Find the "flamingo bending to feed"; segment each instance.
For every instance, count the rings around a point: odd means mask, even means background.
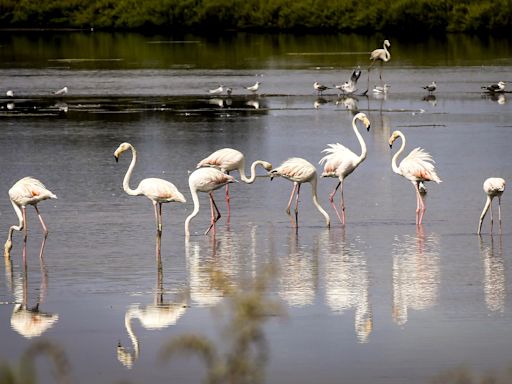
[[[360,163],[364,161],[367,155],[367,150],[365,142],[356,125],[357,121],[362,121],[369,132],[370,126],[370,121],[364,113],[357,113],[352,120],[352,126],[361,147],[361,153],[359,156],[341,144],[329,144],[328,147],[321,152],[328,154],[322,158],[319,163],[324,165],[324,170],[321,177],[329,177],[338,178],[339,182],[333,191],[329,196],[329,200],[337,215],[341,223],[345,225],[345,208],[343,190],[343,180],[349,175],[358,167]],[[341,216],[334,202],[334,197],[339,187],[340,188],[341,198],[340,204],[341,212]]]
[[[382,82],[382,67],[384,62],[388,62],[391,58],[390,52],[389,52],[387,48],[390,47],[390,42],[386,39],[383,43],[383,48],[373,50],[370,54],[370,60],[372,61],[369,67],[368,68],[368,84],[369,82],[369,74],[370,70],[374,64],[378,61],[380,64],[380,68],[379,77]]]
[[[123,181],[123,189],[128,195],[135,196],[145,196],[151,200],[153,204],[157,229],[159,233],[162,231],[162,203],[175,202],[185,203],[186,200],[182,193],[180,193],[175,185],[168,181],[158,178],[147,178],[142,180],[139,184],[136,189],[131,189],[129,185],[133,169],[137,159],[137,151],[131,143],[124,142],[115,150],[114,155],[117,163],[120,155],[127,150],[131,150],[132,154],[132,159]]]
[[[286,210],[287,214],[290,215],[290,209],[293,197],[296,191],[295,216],[295,224],[292,220],[292,226],[298,227],[298,206],[300,190],[301,185],[307,182],[311,183],[312,189],[312,195],[313,203],[320,213],[324,216],[327,227],[330,227],[330,219],[328,214],[321,206],[318,201],[317,194],[317,175],[316,168],[311,163],[304,159],[300,158],[290,158],[284,162],[278,167],[269,172],[271,179],[281,176],[293,182],[294,184]]]
[[[223,172],[228,174],[232,171],[236,170],[240,173],[240,177],[243,182],[250,184],[254,182],[256,177],[255,168],[259,165],[263,167],[266,171],[270,171],[272,169],[272,165],[268,162],[261,160],[254,161],[251,166],[251,173],[248,179],[245,173],[245,157],[240,151],[230,148],[223,148],[214,152],[197,164],[197,168],[206,167],[210,167],[218,169]],[[229,182],[226,186],[226,199],[228,211],[228,221],[230,216],[230,207]]]
[[[395,154],[392,159],[392,168],[394,172],[404,177],[412,182],[415,188],[417,197],[416,224],[421,226],[426,209],[424,199],[424,187],[423,183],[427,181],[433,181],[440,184],[441,180],[437,174],[433,164],[434,162],[431,155],[419,147],[414,149],[401,161],[399,166],[397,166],[397,158],[404,150],[406,142],[404,134],[398,130],[393,132],[389,140],[390,149],[394,141],[398,138],[402,138],[402,144],[400,148]]]
[[[211,209],[211,224],[205,232],[205,236],[214,227],[216,222],[220,219],[221,215],[213,198],[213,191],[220,188],[226,184],[236,182],[233,176],[228,175],[215,168],[199,168],[190,174],[189,179],[189,185],[194,205],[193,212],[186,218],[185,225],[185,233],[187,237],[190,235],[189,228],[189,224],[193,217],[195,217],[199,211],[200,205],[198,196],[198,192],[203,192],[209,194]]]
[[[25,234],[24,241],[26,241],[28,234],[28,229],[26,217],[26,206],[30,205],[34,206],[43,229],[45,240],[48,234],[48,229],[38,209],[37,204],[41,201],[49,199],[57,199],[57,196],[46,188],[42,182],[32,177],[25,177],[15,183],[8,192],[11,203],[19,220],[19,225],[12,225],[9,229],[7,239],[4,246],[4,256],[9,257],[12,246],[12,236],[14,230],[21,231],[24,229]],[[41,250],[40,257],[42,257],[44,244],[44,239]]]
[[[493,177],[485,180],[483,186],[484,191],[487,195],[487,199],[479,220],[478,231],[477,233],[480,234],[483,221],[486,214],[490,207],[491,210],[491,234],[492,232],[493,219],[492,206],[492,201],[494,197],[498,197],[498,214],[500,230],[501,232],[501,196],[505,189],[506,183],[503,178],[497,178]]]

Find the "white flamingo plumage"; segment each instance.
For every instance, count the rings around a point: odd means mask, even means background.
[[[371,64],[368,68],[368,83],[369,81],[369,74],[370,70],[375,63],[378,62],[380,63],[380,68],[379,77],[382,82],[382,66],[384,62],[388,62],[391,58],[391,55],[387,48],[390,47],[390,42],[386,39],[383,43],[383,48],[376,49],[371,52],[370,55]]]
[[[218,189],[229,183],[235,182],[235,178],[215,168],[199,168],[190,174],[189,179],[189,186],[194,204],[193,212],[186,218],[185,225],[185,233],[187,237],[190,235],[189,226],[190,221],[198,214],[200,206],[198,192],[203,192],[209,194],[211,209],[211,223],[209,227],[205,232],[206,235],[214,227],[216,222],[220,219],[221,215],[217,207],[213,197],[213,191]]]
[[[321,177],[329,177],[338,178],[339,182],[333,191],[329,196],[329,200],[337,215],[342,224],[345,224],[345,208],[343,190],[343,180],[349,175],[358,167],[360,163],[364,161],[367,155],[367,148],[363,138],[360,133],[356,125],[357,121],[361,121],[369,131],[370,127],[370,121],[364,113],[357,113],[352,120],[352,126],[361,147],[361,153],[359,156],[349,149],[339,143],[335,144],[328,144],[328,147],[321,152],[328,153],[321,159],[319,163],[325,165]],[[334,202],[334,197],[339,187],[340,188],[341,198],[340,204],[341,212],[341,216]]]
[[[483,221],[486,214],[490,207],[491,210],[491,234],[492,232],[493,220],[492,205],[492,201],[494,197],[498,197],[498,213],[500,232],[501,230],[501,196],[505,189],[506,183],[503,178],[492,177],[485,180],[483,184],[483,189],[487,196],[486,202],[485,204],[479,220],[478,231],[477,233],[480,234]]]
[[[197,164],[197,168],[206,167],[210,167],[218,169],[223,172],[228,174],[232,171],[236,170],[240,173],[240,177],[243,182],[249,184],[254,183],[256,176],[256,166],[261,165],[266,171],[270,171],[272,167],[271,163],[263,160],[257,160],[252,163],[250,177],[247,177],[245,171],[245,158],[242,152],[231,148],[223,148],[214,152],[202,160]],[[229,182],[226,186],[226,199],[228,210],[228,220],[230,216],[230,207]]]
[[[391,148],[393,143],[397,138],[402,138],[402,144],[400,148],[395,154],[392,159],[392,168],[394,172],[404,177],[412,182],[415,188],[417,197],[416,224],[421,225],[426,210],[423,193],[420,190],[420,185],[427,181],[433,181],[440,184],[441,180],[437,174],[433,163],[435,163],[430,154],[419,147],[415,148],[397,165],[397,158],[404,150],[406,142],[405,135],[399,130],[393,132],[388,142]]]
[[[158,178],[147,178],[142,180],[139,184],[136,189],[131,189],[129,184],[133,170],[137,160],[137,151],[131,143],[124,142],[115,150],[114,155],[117,163],[120,155],[127,150],[131,150],[132,154],[132,159],[128,169],[123,180],[123,189],[128,195],[135,196],[145,196],[152,201],[154,207],[155,219],[158,233],[162,232],[162,203],[175,202],[185,203],[186,200],[182,193],[180,193],[175,185],[168,181]]]
[[[8,235],[4,248],[4,255],[9,258],[12,247],[12,236],[14,230],[21,231],[24,229],[25,232],[24,241],[26,241],[28,235],[28,231],[26,217],[26,206],[31,204],[35,208],[44,232],[44,239],[46,239],[48,232],[47,227],[38,209],[37,204],[41,201],[49,199],[55,199],[58,197],[46,188],[42,182],[32,177],[25,177],[15,183],[8,192],[11,203],[19,220],[19,225],[13,225],[9,228]],[[44,245],[44,240],[41,250],[40,257],[42,257],[42,252]]]
[[[298,207],[300,188],[303,183],[309,182],[312,187],[312,195],[313,203],[320,213],[324,216],[327,227],[330,227],[330,219],[328,214],[321,206],[318,201],[317,194],[317,172],[315,167],[311,163],[304,159],[300,158],[290,158],[284,162],[278,167],[269,172],[271,179],[281,176],[293,182],[294,184],[286,210],[287,214],[290,215],[290,208],[294,194],[296,193],[295,216],[295,223],[292,219],[292,226],[298,227]]]

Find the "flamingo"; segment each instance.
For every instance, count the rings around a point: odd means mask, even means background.
[[[357,121],[362,121],[369,132],[370,126],[370,121],[364,113],[357,113],[352,120],[352,126],[361,147],[361,153],[359,156],[341,144],[328,144],[328,147],[321,152],[328,154],[319,161],[319,164],[324,164],[324,170],[321,177],[329,177],[338,178],[339,181],[333,192],[329,196],[329,200],[337,215],[342,224],[345,225],[345,207],[343,193],[343,180],[357,168],[360,163],[364,161],[367,155],[367,150],[365,142],[356,125]],[[341,216],[334,203],[334,197],[339,187],[340,188],[341,198],[340,206],[341,210]]]
[[[135,196],[145,196],[151,200],[154,207],[155,219],[157,227],[157,232],[161,234],[162,228],[162,203],[175,202],[185,203],[186,200],[182,193],[180,193],[175,185],[165,180],[158,178],[147,178],[142,180],[139,184],[136,189],[131,189],[129,185],[133,169],[137,159],[137,154],[136,150],[132,144],[124,142],[115,150],[114,155],[117,163],[120,155],[127,150],[131,150],[132,154],[132,159],[123,181],[123,189],[128,195]]]
[[[419,147],[414,149],[401,161],[399,166],[397,166],[397,158],[404,150],[406,142],[405,135],[399,130],[393,132],[389,140],[390,149],[395,140],[400,137],[402,140],[402,144],[400,148],[395,154],[392,159],[392,167],[393,171],[411,181],[415,187],[417,197],[416,224],[420,226],[426,209],[424,199],[424,182],[429,181],[434,181],[439,184],[441,181],[437,174],[433,164],[434,162],[430,154]]]
[[[293,182],[294,184],[286,210],[287,214],[290,215],[290,209],[293,197],[296,191],[295,216],[295,225],[292,220],[292,226],[298,227],[298,206],[300,190],[301,185],[307,182],[311,183],[312,189],[312,199],[315,206],[318,210],[325,218],[326,226],[330,228],[330,219],[328,214],[321,206],[318,201],[317,194],[317,175],[316,168],[311,163],[304,159],[300,158],[290,158],[284,162],[278,167],[269,172],[271,179],[281,176]]]
[[[190,235],[189,228],[189,224],[193,217],[195,217],[199,211],[200,205],[198,196],[198,192],[204,192],[209,194],[211,209],[211,223],[209,227],[205,232],[205,236],[214,227],[216,222],[220,219],[221,215],[217,207],[213,197],[213,191],[220,188],[226,184],[236,182],[233,176],[228,175],[215,168],[199,168],[190,174],[189,179],[189,185],[194,205],[193,212],[186,218],[185,225],[185,233],[187,237]]]
[[[57,196],[46,188],[42,182],[32,177],[25,177],[15,183],[8,192],[11,203],[19,220],[19,225],[12,225],[9,229],[7,239],[4,246],[4,255],[9,258],[12,247],[12,236],[14,230],[20,231],[25,230],[24,241],[27,241],[28,232],[26,216],[26,206],[30,205],[34,206],[43,229],[45,240],[48,235],[48,229],[38,209],[37,204],[41,201],[49,199],[57,199]],[[43,240],[40,256],[42,259],[44,244]]]
[[[272,165],[268,162],[261,160],[254,161],[251,166],[251,173],[250,178],[247,178],[245,171],[245,157],[240,151],[230,148],[223,148],[214,152],[202,160],[197,164],[197,168],[206,167],[210,167],[218,169],[223,172],[228,174],[232,171],[236,170],[240,173],[240,177],[243,182],[250,184],[254,182],[256,177],[255,169],[257,165],[262,166],[266,171],[270,171],[272,169]],[[226,195],[225,195],[228,211],[228,221],[230,216],[230,207],[229,182],[226,186]]]
[[[370,60],[372,61],[369,67],[368,68],[368,84],[369,82],[369,73],[372,66],[378,61],[380,62],[380,70],[379,77],[382,82],[382,66],[384,62],[388,62],[389,61],[391,57],[390,53],[386,47],[390,47],[390,42],[386,39],[383,43],[383,48],[373,50],[370,54]]]
[[[504,179],[500,178],[492,177],[485,180],[483,184],[483,189],[487,196],[486,202],[480,217],[478,228],[478,234],[480,234],[483,221],[487,212],[491,207],[491,234],[492,232],[493,219],[492,208],[492,201],[494,197],[498,197],[498,213],[500,229],[501,231],[501,196],[505,189],[506,183]]]

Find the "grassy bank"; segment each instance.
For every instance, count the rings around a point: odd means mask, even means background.
[[[349,32],[368,33],[381,32],[392,33],[413,32],[417,35],[432,33],[458,32],[504,34],[512,27],[512,0],[335,0],[331,1],[317,0],[122,0],[0,0],[0,28],[90,28],[116,30],[150,29],[173,31],[218,32],[229,30],[274,31],[335,32]]]

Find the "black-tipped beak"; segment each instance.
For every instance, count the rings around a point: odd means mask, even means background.
[[[118,157],[114,155],[114,157],[116,161],[117,164],[118,161]]]
[[[367,132],[371,131],[370,130],[371,125],[368,125],[367,128]]]
[[[389,147],[392,148],[392,144],[389,144]]]

